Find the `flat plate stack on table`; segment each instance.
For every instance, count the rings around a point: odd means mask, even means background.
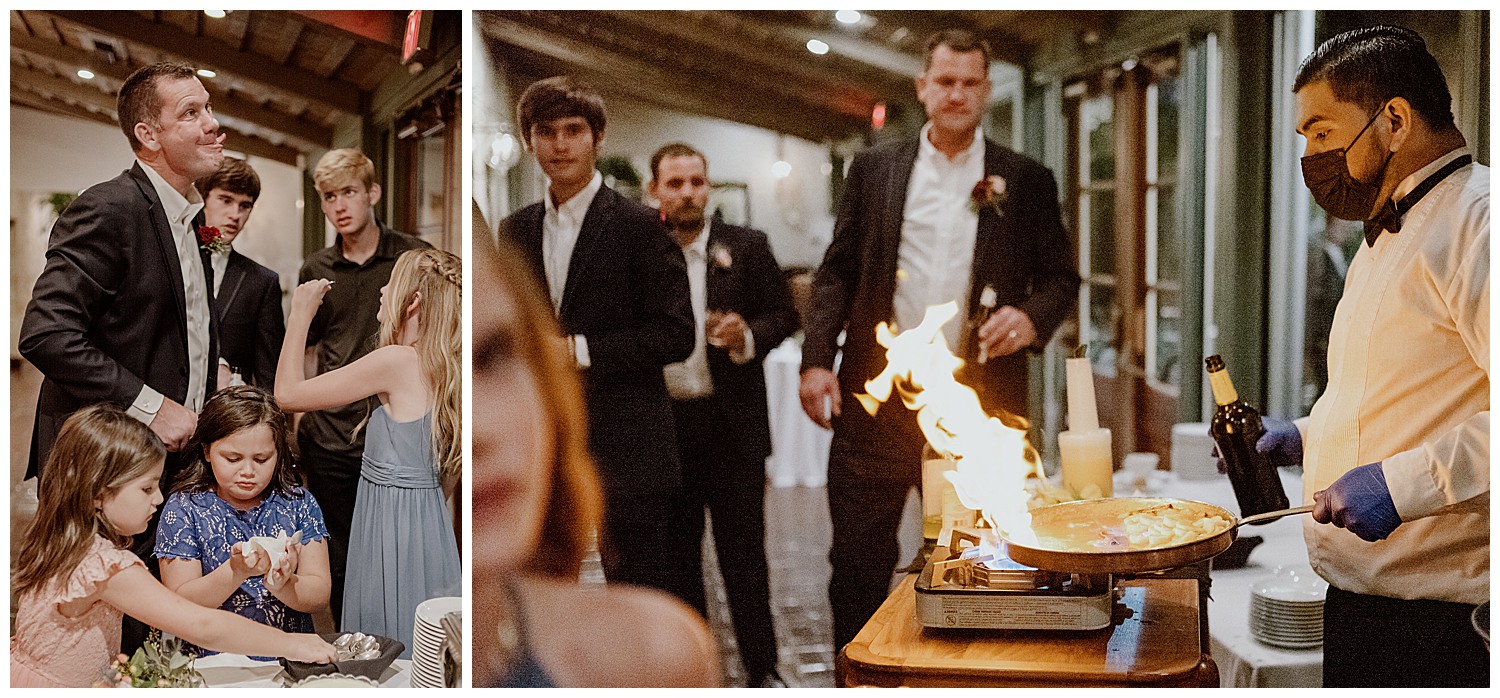
[[[424,601],[416,609],[412,659],[412,688],[445,688],[443,644],[445,637],[442,620],[447,614],[461,612],[462,599],[458,597],[440,597]]]
[[[1273,646],[1291,649],[1304,649],[1321,646],[1323,641],[1323,610],[1328,584],[1309,569],[1277,568],[1272,575],[1258,581],[1251,586],[1250,627],[1252,635],[1261,642]]]

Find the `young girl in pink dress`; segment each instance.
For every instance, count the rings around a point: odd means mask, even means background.
[[[246,654],[281,656],[307,662],[330,662],[336,657],[334,648],[313,634],[289,634],[233,614],[200,606],[164,588],[129,549],[130,537],[142,533],[163,497],[159,489],[166,450],[146,426],[115,406],[98,405],[80,410],[65,422],[40,478],[38,511],[17,553],[11,588],[17,599],[14,635],[11,639],[11,683],[13,687],[87,687],[102,679],[109,664],[119,652],[121,617],[125,613],[173,635],[214,650]]]

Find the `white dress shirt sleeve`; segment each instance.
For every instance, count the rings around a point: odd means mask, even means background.
[[[127,410],[127,414],[149,426],[160,409],[164,400],[164,395],[147,385],[143,385],[142,389],[132,404]]]
[[[1489,444],[1489,411],[1482,411],[1414,449],[1386,458],[1382,467],[1394,504],[1403,520],[1412,520],[1436,513],[1444,508],[1488,493],[1490,461]],[[1490,308],[1488,275],[1490,254],[1488,235],[1480,235],[1463,253],[1459,266],[1462,271],[1455,275],[1443,295],[1452,315],[1454,326],[1475,363],[1487,375],[1490,352],[1488,329]],[[1479,230],[1489,230],[1488,210],[1485,206],[1482,220],[1468,222]]]

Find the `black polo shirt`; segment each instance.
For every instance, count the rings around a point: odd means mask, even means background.
[[[319,375],[347,365],[377,348],[379,340],[380,289],[388,283],[397,258],[407,250],[431,248],[430,244],[414,236],[396,231],[378,221],[380,236],[374,256],[358,265],[343,256],[340,241],[307,257],[299,273],[299,283],[326,277],[335,282],[326,295],[309,328],[307,346],[316,346],[316,366]],[[310,439],[326,450],[358,458],[364,450],[364,430],[355,431],[379,403],[374,396],[348,405],[307,413],[300,421],[299,436]]]

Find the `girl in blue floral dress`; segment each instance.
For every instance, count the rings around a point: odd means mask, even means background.
[[[160,561],[162,584],[200,605],[221,608],[288,632],[312,632],[312,613],[328,607],[330,582],[326,527],[318,503],[300,484],[293,467],[291,419],[277,405],[272,395],[252,386],[239,386],[217,392],[203,408],[189,452],[198,457],[179,477],[162,511],[154,554]],[[294,536],[300,532],[300,543],[290,544],[279,561],[257,546],[245,553],[246,543],[253,537]]]

